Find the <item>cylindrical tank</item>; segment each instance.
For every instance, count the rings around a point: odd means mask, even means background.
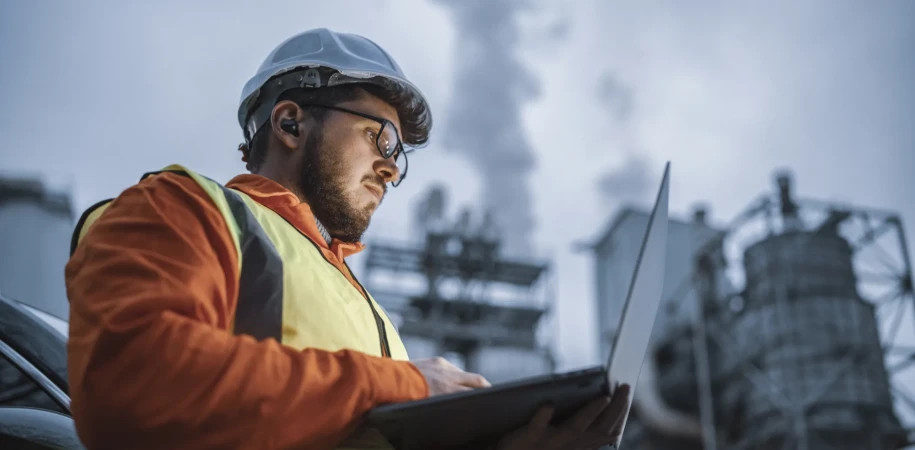
[[[879,449],[897,448],[904,438],[903,430],[894,414],[873,306],[861,300],[856,290],[851,248],[843,238],[834,233],[795,231],[765,239],[747,248],[744,254],[746,281],[742,309],[725,326],[732,337],[730,349],[716,353],[714,364],[718,374],[732,374],[719,380],[718,412],[727,416],[728,434],[748,448],[781,448],[785,442],[806,442],[806,448]]]
[[[679,411],[692,414],[698,416],[699,408],[695,361],[695,356],[693,350],[693,330],[686,326],[681,326],[675,331],[668,332],[669,338],[657,343],[653,356],[657,369],[657,387],[668,406]]]

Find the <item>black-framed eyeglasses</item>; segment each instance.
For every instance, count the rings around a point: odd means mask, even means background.
[[[381,126],[375,137],[375,144],[377,149],[383,158],[387,159],[392,157],[399,172],[399,178],[391,183],[392,187],[397,187],[403,181],[406,176],[408,167],[408,160],[406,154],[410,150],[404,150],[398,131],[393,123],[389,120],[364,113],[335,106],[319,104],[312,104],[305,103],[298,105],[302,108],[311,107],[318,107],[347,113],[378,122]]]

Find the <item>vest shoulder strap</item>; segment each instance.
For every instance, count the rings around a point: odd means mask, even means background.
[[[225,193],[226,188],[214,181],[177,164],[173,164],[159,171],[149,172],[141,176],[141,181],[149,177],[165,172],[174,173],[192,178],[207,193],[226,221],[236,252],[239,256],[239,272],[241,263],[240,229],[236,219],[237,214],[233,214]],[[83,212],[75,227],[71,237],[70,254],[72,256],[80,242],[94,223],[107,209],[114,199],[105,199],[91,206]]]
[[[114,199],[112,198],[97,202],[85,210],[80,217],[75,227],[71,237],[70,250],[70,256],[72,256],[76,249],[79,243],[84,237],[86,233],[91,226],[103,213]]]
[[[179,165],[170,165],[162,170],[144,174],[141,180],[165,172],[173,173],[191,178],[206,192],[223,217],[238,256],[239,298],[232,326],[235,332],[248,334],[260,339],[272,337],[280,342],[282,336],[283,262],[273,244],[244,202],[241,193]],[[73,232],[70,251],[71,256],[94,223],[98,220],[111,204],[114,199],[107,199],[93,205],[82,214]]]
[[[201,175],[183,166],[176,164],[172,164],[159,171],[144,174],[141,180],[154,175],[165,172],[169,172],[174,173],[192,178],[209,196],[224,218],[230,234],[237,254],[239,259],[239,274],[241,269],[241,261],[242,257],[241,244],[241,237],[242,231],[227,197],[226,193],[229,190],[219,183],[211,179]]]

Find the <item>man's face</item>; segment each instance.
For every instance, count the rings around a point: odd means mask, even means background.
[[[393,158],[384,159],[376,147],[375,139],[382,125],[376,121],[336,110],[326,110],[324,122],[313,127],[305,143],[305,155],[299,185],[316,216],[334,237],[346,242],[358,242],[367,228],[372,215],[380,204],[387,189],[387,183],[398,179],[400,175]],[[358,99],[334,105],[344,108],[391,121],[400,132],[400,123],[395,109],[374,96],[365,94]]]

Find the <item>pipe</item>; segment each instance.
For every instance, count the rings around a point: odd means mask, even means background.
[[[674,437],[690,438],[699,441],[702,437],[700,422],[696,417],[673,409],[665,404],[657,386],[657,369],[653,357],[649,354],[644,360],[633,400],[634,408],[638,411],[639,419],[643,420],[647,426],[663,434]]]

